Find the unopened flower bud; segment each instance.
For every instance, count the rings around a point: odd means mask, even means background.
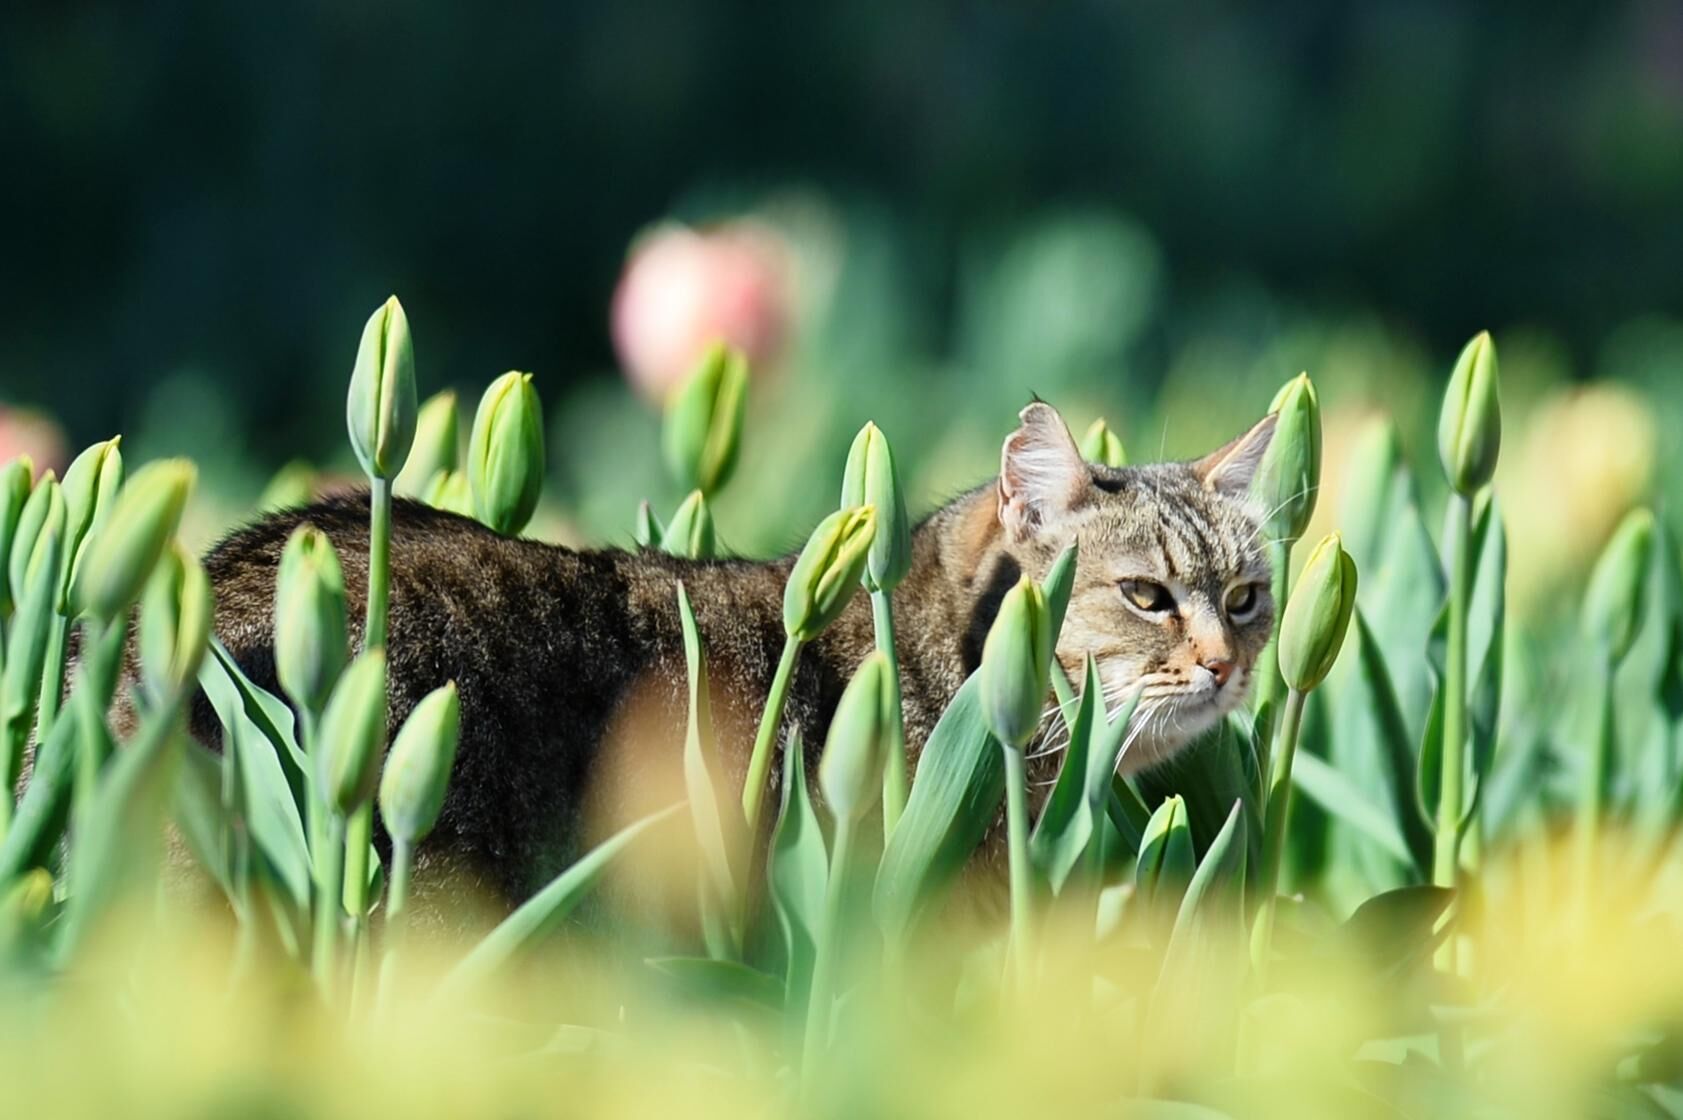
[[[819,786],[835,817],[858,821],[870,808],[881,791],[882,771],[892,727],[889,711],[889,674],[894,671],[884,654],[877,650],[866,657],[843,692],[831,722],[819,770]]]
[[[1337,658],[1355,608],[1358,580],[1355,563],[1344,549],[1340,535],[1333,532],[1314,548],[1296,584],[1281,621],[1278,643],[1278,662],[1283,679],[1291,689],[1304,694],[1318,686],[1330,671]]]
[[[666,530],[653,510],[650,502],[645,499],[639,503],[633,532],[635,541],[640,548],[650,548],[659,547],[663,542]]]
[[[67,468],[62,485],[66,508],[66,558],[57,608],[60,613],[69,613],[69,598],[75,572],[87,550],[95,527],[107,517],[124,479],[124,465],[120,450],[121,436],[87,447]]]
[[[1654,516],[1650,510],[1640,507],[1626,515],[1602,552],[1591,575],[1583,604],[1583,621],[1586,635],[1603,650],[1615,667],[1622,661],[1634,643],[1643,617],[1649,569],[1657,532]]]
[[[27,496],[19,513],[8,560],[8,583],[12,601],[20,607],[26,599],[28,583],[27,574],[43,529],[51,522],[55,525],[55,532],[62,538],[66,514],[61,487],[52,471],[48,470]]]
[[[477,518],[505,537],[518,534],[530,520],[537,507],[544,480],[545,458],[541,408],[530,374],[510,370],[491,384],[479,403],[470,440],[467,472]]]
[[[669,554],[694,559],[712,558],[716,545],[714,522],[706,499],[700,489],[692,492],[676,510],[662,537],[662,549]]]
[[[681,485],[712,495],[726,483],[736,463],[745,408],[748,380],[747,361],[741,351],[717,342],[708,348],[699,365],[668,399],[663,427],[663,447],[668,467]]]
[[[198,559],[175,543],[159,562],[142,595],[138,639],[143,680],[154,699],[162,703],[178,696],[195,681],[209,641],[214,612],[213,592],[206,574]]]
[[[1114,468],[1124,467],[1127,463],[1125,448],[1121,440],[1107,425],[1102,417],[1095,420],[1082,437],[1080,444],[1081,457],[1087,461]]]
[[[347,423],[351,445],[366,474],[373,479],[392,479],[399,473],[409,452],[416,430],[417,400],[413,350],[407,318],[396,296],[391,296],[367,321],[359,344],[347,401]]]
[[[21,516],[31,494],[34,470],[32,460],[26,454],[13,459],[0,468],[0,616],[10,615],[15,606],[9,574],[11,558],[18,541]]]
[[[455,390],[442,390],[419,405],[413,445],[395,485],[396,490],[407,494],[418,493],[439,471],[455,471],[459,464],[458,427],[458,399]]]
[[[77,570],[73,599],[81,610],[109,623],[118,617],[134,603],[176,531],[197,473],[193,464],[183,458],[150,462],[129,479],[118,494],[109,517],[93,541]]]
[[[436,471],[419,493],[419,499],[434,508],[457,514],[464,517],[473,518],[475,514],[471,487],[466,473],[459,470]]]
[[[1468,343],[1459,356],[1444,397],[1438,428],[1438,444],[1441,463],[1452,489],[1469,497],[1491,481],[1496,468],[1501,440],[1501,423],[1496,350],[1488,332],[1481,332]]]
[[[1004,597],[984,644],[980,673],[981,699],[984,717],[991,732],[1002,744],[1019,750],[1031,740],[1040,724],[1049,691],[1052,641],[1049,610],[1043,589],[1026,574]]]
[[[1277,417],[1275,431],[1254,477],[1251,488],[1267,514],[1266,528],[1272,538],[1287,542],[1298,540],[1307,527],[1316,507],[1321,474],[1322,434],[1318,395],[1306,372],[1281,387],[1269,409]]]
[[[451,773],[459,736],[460,705],[457,687],[453,681],[428,694],[415,707],[396,736],[386,762],[379,789],[380,813],[386,829],[394,839],[413,844],[431,832],[441,812]]]
[[[794,565],[784,591],[784,625],[789,636],[804,642],[814,637],[840,616],[858,589],[876,530],[876,511],[870,506],[839,510],[825,518],[813,532]]]
[[[300,709],[320,714],[347,660],[347,615],[342,567],[329,538],[317,528],[306,523],[294,530],[283,549],[277,573],[274,612],[274,650],[276,674],[281,687]]]
[[[315,744],[316,774],[323,797],[334,810],[347,815],[372,799],[378,781],[387,720],[385,651],[377,648],[360,653],[341,676],[328,701]]]
[[[853,441],[845,467],[840,504],[842,508],[872,506],[877,512],[877,529],[868,555],[864,578],[866,587],[871,590],[893,590],[904,578],[911,566],[911,540],[908,515],[892,453],[886,438],[874,423],[867,423]]]

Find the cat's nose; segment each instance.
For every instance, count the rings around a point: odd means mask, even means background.
[[[1218,688],[1225,686],[1235,667],[1234,661],[1220,658],[1211,658],[1203,661],[1202,666],[1214,676]]]

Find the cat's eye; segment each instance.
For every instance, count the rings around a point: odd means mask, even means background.
[[[1156,582],[1140,579],[1128,579],[1121,582],[1120,587],[1123,595],[1129,604],[1139,611],[1147,613],[1166,613],[1174,610],[1176,605],[1173,596],[1166,587]]]
[[[1247,583],[1233,587],[1227,592],[1225,605],[1228,615],[1236,621],[1242,621],[1255,613],[1260,601],[1259,585],[1255,583]]]

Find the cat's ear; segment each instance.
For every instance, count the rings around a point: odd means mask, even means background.
[[[1241,436],[1192,464],[1191,469],[1208,490],[1239,497],[1247,492],[1275,433],[1278,415],[1270,413]]]
[[[1092,483],[1091,473],[1061,416],[1050,405],[1037,400],[1021,411],[1019,427],[1004,441],[998,487],[999,520],[1008,532],[1017,540],[1028,538],[1082,504]]]

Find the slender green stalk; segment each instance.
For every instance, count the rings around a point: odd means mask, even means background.
[[[389,479],[371,478],[369,564],[368,587],[363,649],[383,648],[386,644],[389,594],[392,493]]]
[[[1261,907],[1253,935],[1252,956],[1259,978],[1265,977],[1271,952],[1271,943],[1285,847],[1289,831],[1292,796],[1291,773],[1300,732],[1306,694],[1293,689],[1287,691],[1279,734],[1271,757],[1264,817],[1263,862],[1258,889],[1261,896]]]
[[[827,887],[823,930],[816,946],[812,984],[808,1006],[802,1065],[804,1084],[810,1088],[819,1067],[819,1061],[828,1046],[831,1011],[833,1006],[835,980],[843,933],[844,906],[854,838],[852,820],[844,816],[837,819],[834,846]]]
[[[1447,660],[1444,694],[1439,798],[1437,808],[1433,874],[1433,885],[1449,888],[1456,886],[1463,812],[1464,763],[1467,732],[1467,658],[1468,616],[1472,587],[1472,563],[1470,543],[1472,509],[1470,499],[1458,493],[1451,496],[1451,513],[1446,531],[1445,550],[1450,572]]]
[[[1029,978],[1033,960],[1033,887],[1028,852],[1029,824],[1028,820],[1026,764],[1022,749],[1002,744],[1006,777],[1011,926],[1010,940],[1016,983],[1025,984]]]
[[[342,892],[345,849],[345,819],[341,814],[328,810],[323,830],[324,842],[315,852],[315,868],[319,898],[315,910],[314,951],[312,955],[312,970],[318,987],[324,996],[332,999],[336,985],[341,908],[339,902]]]
[[[749,837],[758,836],[759,815],[764,796],[774,743],[778,732],[792,674],[801,646],[800,641],[791,635],[786,640],[771,686],[751,756],[742,797],[742,801]]]
[[[1268,550],[1272,572],[1271,591],[1275,606],[1275,631],[1259,656],[1256,701],[1259,710],[1271,702],[1278,702],[1287,690],[1279,668],[1278,655],[1279,628],[1290,595],[1290,571],[1292,542],[1274,541],[1269,543]],[[1258,762],[1263,773],[1269,773],[1270,736],[1266,736],[1258,746],[1260,754]]]
[[[394,838],[387,898],[387,927],[395,933],[407,920],[406,908],[413,863],[413,844],[400,838]]]
[[[1596,700],[1596,721],[1588,768],[1580,792],[1578,811],[1578,842],[1580,846],[1580,872],[1586,884],[1592,875],[1602,828],[1604,810],[1610,791],[1613,752],[1615,740],[1615,696],[1613,679],[1614,667],[1610,659],[1604,659],[1599,670]]]
[[[891,717],[889,750],[885,760],[883,780],[883,819],[885,840],[893,831],[904,809],[909,791],[909,761],[907,757],[900,688],[899,671],[892,614],[892,596],[890,591],[876,590],[871,592],[871,599],[877,648],[887,659],[892,670],[887,679],[888,701]]]
[[[68,637],[71,621],[65,617],[54,614],[49,623],[48,641],[38,701],[35,740],[43,743],[60,711],[67,661]]]

